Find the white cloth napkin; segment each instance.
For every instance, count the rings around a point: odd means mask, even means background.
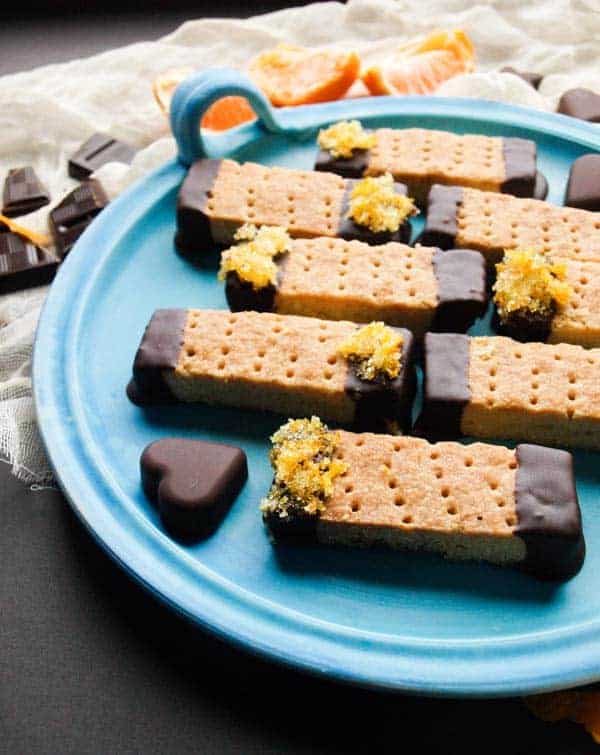
[[[168,68],[189,65],[202,69],[216,63],[241,67],[258,52],[281,41],[311,46],[326,45],[353,47],[369,62],[382,59],[400,43],[436,27],[465,29],[476,44],[479,73],[456,77],[440,87],[439,95],[484,97],[552,111],[562,91],[580,84],[600,92],[600,0],[536,0],[535,4],[514,0],[497,0],[476,6],[468,0],[352,0],[346,5],[329,2],[285,10],[244,20],[192,20],[159,41],[132,45],[88,58],[0,78],[0,183],[10,167],[32,164],[57,203],[75,184],[66,174],[67,157],[95,131],[104,131],[141,149],[131,166],[114,163],[104,166],[97,174],[112,199],[128,185],[175,154],[166,120],[155,103],[150,89],[153,79]],[[46,287],[0,297],[0,457],[12,464],[13,473],[26,482],[47,483],[53,480],[37,430],[31,394],[30,363],[33,338]],[[516,76],[496,72],[505,64],[546,74],[538,93]],[[18,220],[26,227],[45,232],[49,206]]]

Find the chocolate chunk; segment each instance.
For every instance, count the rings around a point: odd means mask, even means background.
[[[50,225],[57,249],[61,257],[65,257],[70,251],[77,240],[100,211],[108,204],[108,200],[102,187],[97,180],[93,179],[83,183],[66,196],[50,213]]]
[[[347,180],[342,202],[337,236],[346,240],[356,240],[373,245],[385,244],[392,241],[404,243],[408,243],[411,235],[411,226],[408,217],[396,232],[385,231],[381,232],[374,232],[367,227],[357,224],[347,216],[350,204],[350,195],[357,181],[353,180]],[[395,194],[407,196],[407,187],[403,184],[394,181]]]
[[[505,318],[501,318],[495,307],[491,323],[492,329],[500,335],[506,336],[521,342],[531,342],[535,341],[546,342],[550,334],[553,320],[556,313],[556,306],[542,312],[533,312],[528,309],[520,309],[512,311]]]
[[[205,215],[205,209],[213,186],[221,165],[221,160],[201,159],[191,166],[181,186],[177,201],[177,232],[174,240],[178,250],[186,254],[205,254],[206,248],[214,246],[209,218]]]
[[[141,406],[174,403],[175,400],[163,378],[163,370],[176,368],[184,338],[184,331],[187,320],[187,309],[160,309],[155,312],[146,328],[134,360],[132,381],[127,385],[127,395],[132,402]]]
[[[43,249],[37,247],[28,240],[13,232],[0,233],[0,294],[49,283],[55,277],[59,261]]]
[[[501,68],[501,72],[506,73],[510,73],[519,77],[526,81],[532,87],[537,90],[543,78],[544,75],[533,72],[521,71],[509,66]]]
[[[515,500],[518,523],[514,532],[526,542],[526,559],[522,566],[524,570],[541,579],[552,580],[567,580],[576,575],[582,567],[585,556],[585,544],[575,483],[572,455],[566,451],[521,443],[516,447],[517,467],[515,490]]]
[[[548,194],[549,188],[548,182],[546,178],[540,171],[536,171],[535,188],[534,186],[533,197],[534,199],[545,200]]]
[[[445,252],[437,249],[433,252],[432,262],[438,286],[438,306],[431,330],[439,332],[465,332],[478,317],[482,317],[487,307],[486,272],[486,264],[482,255],[477,251],[462,249],[454,249]]]
[[[557,112],[568,116],[596,123],[600,123],[600,95],[590,90],[583,88],[577,88],[566,91],[561,97],[558,105]]]
[[[130,164],[137,151],[127,144],[116,139],[109,135],[96,133],[85,142],[70,159],[68,163],[68,171],[70,176],[78,180],[84,180],[106,163],[114,161]]]
[[[354,428],[359,431],[390,431],[390,423],[397,422],[403,432],[407,432],[411,423],[412,406],[416,390],[416,378],[414,366],[414,335],[404,328],[391,328],[402,335],[403,339],[400,373],[393,380],[385,376],[381,376],[372,381],[363,380],[357,374],[350,361],[346,379],[345,390],[356,404]]]
[[[462,435],[461,428],[461,420],[464,407],[470,400],[469,373],[470,349],[468,336],[456,334],[440,334],[426,333],[424,340],[424,356],[423,407],[415,428],[416,433],[438,440],[443,439],[454,439]]]
[[[600,154],[586,154],[575,160],[571,167],[565,197],[565,205],[572,207],[590,211],[600,211]]]
[[[534,141],[518,138],[502,138],[505,173],[505,179],[500,188],[502,192],[519,197],[533,197],[536,183],[536,145]]]
[[[240,448],[217,443],[176,438],[166,438],[150,444],[143,452],[140,462],[142,485],[144,492],[151,502],[157,506],[166,529],[177,537],[190,538],[206,537],[214,531],[243,487],[248,475],[246,455]]]
[[[461,187],[448,186],[437,184],[430,189],[427,202],[427,215],[424,229],[417,242],[426,246],[435,246],[445,250],[453,248],[458,230],[457,223],[457,212],[462,201],[463,191]]]
[[[315,171],[332,172],[345,178],[356,179],[363,177],[369,162],[369,150],[362,149],[360,150],[355,150],[350,158],[337,157],[333,157],[328,150],[319,150],[314,167]]]
[[[30,213],[50,203],[50,195],[42,184],[31,166],[9,170],[4,184],[2,213],[7,217],[16,217]]]

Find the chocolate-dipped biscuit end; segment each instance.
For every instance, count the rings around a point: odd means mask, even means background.
[[[485,260],[479,252],[465,249],[453,249],[445,252],[437,249],[433,253],[432,262],[438,286],[438,306],[431,330],[439,332],[463,333],[474,323],[474,321],[485,313],[487,302],[487,294],[486,281],[487,277]]]
[[[436,184],[430,190],[427,202],[427,215],[424,229],[417,240],[421,244],[427,246],[434,246],[444,250],[454,248],[458,230],[457,219],[457,213],[463,197],[463,188]]]
[[[140,464],[142,487],[146,495],[159,511],[166,529],[175,536],[185,538],[205,537],[214,531],[239,493],[247,478],[247,462],[245,453],[239,448],[217,443],[176,438],[167,438],[155,442],[146,447],[141,457]]]
[[[135,357],[133,368],[133,379],[127,387],[127,395],[132,402],[141,406],[157,404],[172,403],[174,399],[164,380],[163,371],[175,368],[184,342],[184,330],[187,319],[187,309],[162,309],[155,312],[147,326]]]
[[[273,312],[276,292],[276,287],[271,284],[258,289],[255,288],[252,283],[241,280],[235,271],[229,271],[226,276],[225,283],[225,294],[229,307],[232,312],[246,311],[267,312]]]
[[[315,170],[334,173],[345,178],[356,179],[362,178],[368,166],[369,158],[369,150],[361,149],[354,151],[351,158],[334,157],[328,150],[319,150],[315,163]]]
[[[352,180],[347,180],[344,194],[341,205],[340,219],[337,233],[338,237],[348,241],[357,240],[372,245],[379,245],[391,242],[409,243],[411,235],[411,225],[408,217],[404,222],[395,232],[374,232],[370,228],[355,223],[352,219],[347,217],[350,204],[351,192],[358,181]],[[394,190],[396,194],[407,196],[407,186],[394,181]]]
[[[576,208],[596,212],[600,211],[600,154],[586,154],[576,159],[571,166],[570,172],[565,195],[565,205]]]
[[[518,197],[533,197],[536,185],[536,145],[534,141],[518,138],[503,138],[502,141],[505,172],[505,179],[501,186],[501,192]]]
[[[442,334],[426,333],[424,340],[423,408],[415,426],[415,431],[419,434],[436,440],[453,439],[462,436],[461,425],[463,409],[470,399],[471,394],[469,386],[469,360],[470,356],[469,337],[461,334]]]
[[[205,212],[213,186],[220,169],[221,160],[201,159],[194,163],[190,168],[187,175],[182,184],[177,199],[177,230],[175,238],[176,247],[181,252],[189,255],[206,253],[206,249],[214,246],[209,219]]]
[[[513,311],[502,319],[499,315],[497,308],[494,308],[491,323],[492,329],[500,335],[506,336],[521,342],[547,342],[552,328],[552,324],[556,311],[554,303],[551,307],[542,311],[533,311],[524,308]]]
[[[522,569],[540,579],[565,581],[576,575],[583,565],[585,554],[585,544],[575,483],[572,455],[566,451],[527,444],[521,444],[516,447],[517,467],[515,490],[516,511],[518,520],[515,533],[524,540],[526,547],[526,559],[521,565]]]
[[[382,374],[373,380],[360,379],[351,361],[348,366],[345,390],[355,403],[354,429],[358,431],[389,432],[397,425],[404,433],[410,428],[412,417],[412,407],[416,391],[416,376],[414,362],[415,339],[411,331],[401,328],[389,328],[397,332],[403,337],[400,373],[393,380]]]

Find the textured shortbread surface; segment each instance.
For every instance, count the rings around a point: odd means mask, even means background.
[[[340,222],[343,197],[347,183],[341,177],[327,173],[270,167],[253,163],[240,164],[231,160],[222,160],[204,212],[211,220],[212,238],[221,243],[230,243],[237,227],[246,222],[258,225],[278,225],[286,228],[293,236],[335,236]]]
[[[541,252],[551,254],[554,259],[563,258],[600,263],[600,214],[564,207],[558,207],[542,201],[532,199],[516,198],[509,195],[465,189],[457,215],[457,225],[456,246],[480,250],[490,263],[498,262],[506,248],[533,248]]]
[[[189,310],[184,333],[184,342],[176,369],[165,373],[169,387],[178,399],[269,410],[296,416],[316,414],[339,422],[353,422],[356,405],[345,391],[348,364],[336,353],[340,343],[357,328],[353,323],[325,321],[310,318],[250,312],[230,313],[226,311]]]
[[[430,325],[438,304],[438,286],[432,263],[433,249],[425,247],[412,248],[398,242],[373,247],[362,242],[321,238],[312,240],[300,239],[294,241],[282,267],[275,299],[276,312],[361,322],[382,320],[390,324],[407,327],[420,336]]]
[[[520,343],[504,337],[477,337],[470,339],[470,356],[468,374],[471,397],[463,412],[460,430],[466,435],[490,438],[510,438],[554,445],[578,446],[600,448],[600,349],[585,349],[579,346],[567,344]]]
[[[568,303],[553,319],[548,341],[552,343],[563,342],[577,344],[588,347],[600,347],[600,263],[586,262],[577,262],[569,260],[566,267],[566,278],[573,291],[572,295]]]
[[[421,194],[417,189],[419,184],[430,186],[434,184],[456,184],[497,192],[506,178],[503,152],[502,139],[476,135],[458,135],[441,131],[414,128],[410,129],[376,129],[377,144],[369,151],[368,175],[377,175],[390,171],[397,180],[407,184],[412,194]]]
[[[504,447],[477,443],[468,446],[453,442],[431,443],[414,437],[396,437],[366,433],[358,434],[341,431],[336,455],[348,465],[348,470],[335,481],[333,494],[318,524],[318,537],[325,541],[359,545],[382,541],[396,547],[423,548],[440,552],[453,558],[480,558],[497,562],[521,561],[525,556],[525,544],[514,533],[518,523],[515,504],[515,484],[517,464],[515,452]]]

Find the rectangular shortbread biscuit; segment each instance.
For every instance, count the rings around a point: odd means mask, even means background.
[[[487,300],[485,263],[480,253],[467,250],[442,251],[428,247],[414,248],[394,242],[378,246],[370,246],[361,242],[336,239],[294,239],[288,252],[279,260],[277,285],[257,290],[249,283],[242,282],[235,272],[228,273],[226,280],[226,296],[232,311],[250,310],[274,312],[357,322],[380,320],[394,326],[407,327],[419,338],[427,330],[465,332],[477,317],[484,314]]]
[[[327,151],[319,150],[315,168],[350,178],[379,175],[390,172],[396,180],[407,185],[410,195],[421,204],[425,201],[430,187],[434,184],[457,185],[527,197],[534,196],[536,184],[536,146],[534,141],[516,138],[503,138],[478,135],[459,135],[443,131],[418,128],[396,129],[375,129],[376,145],[369,150],[356,150],[351,158],[335,158]]]
[[[489,265],[499,262],[505,250],[515,248],[531,248],[543,253],[547,253],[556,259],[562,258],[600,263],[600,214],[583,210],[556,206],[539,200],[518,198],[507,195],[462,188],[434,185],[429,195],[425,228],[419,239],[420,243],[443,248],[465,247],[481,251]]]
[[[346,360],[337,354],[338,346],[359,326],[350,322],[251,312],[231,313],[224,310],[157,310],[147,327],[136,355],[128,396],[140,405],[169,401],[200,402],[277,412],[289,416],[319,414],[333,421],[353,426],[377,428],[386,426],[386,422],[395,422],[405,428],[409,425],[415,386],[413,358],[413,337],[409,330],[400,329],[403,339],[400,374],[393,380],[375,384],[358,379]]]
[[[499,333],[513,337],[519,340],[542,340],[548,343],[564,343],[577,344],[589,348],[600,347],[600,263],[566,260],[566,282],[572,287],[572,294],[568,302],[551,318],[547,332],[536,331],[533,336],[524,330],[515,332],[503,326],[498,319],[494,318],[496,328]]]
[[[597,377],[600,366],[600,349],[585,349],[580,346],[567,344],[520,343],[505,337],[470,337],[457,334],[427,334],[424,339],[425,369],[423,410],[417,426],[420,432],[432,437],[454,437],[461,435],[483,438],[514,439],[568,447],[600,448],[600,382]]]
[[[347,465],[347,470],[335,479],[333,492],[323,512],[314,518],[313,527],[307,527],[306,516],[294,519],[293,513],[283,518],[276,512],[264,512],[265,523],[276,541],[298,541],[308,537],[327,544],[340,544],[354,547],[380,545],[413,550],[422,549],[438,553],[452,559],[472,559],[519,567],[541,578],[567,579],[577,573],[584,559],[584,544],[571,455],[564,451],[523,444],[512,450],[501,446],[478,443],[464,445],[454,442],[429,443],[419,438],[353,433],[341,431],[335,455]]]
[[[333,174],[266,166],[248,162],[241,164],[229,159],[217,160],[202,159],[192,165],[180,189],[177,206],[177,228],[176,243],[179,249],[187,253],[205,253],[208,245],[231,245],[236,230],[245,223],[284,227],[292,237],[314,237],[321,236],[363,240],[375,244],[390,241],[407,242],[410,238],[411,227],[408,218],[396,233],[374,233],[367,228],[357,225],[346,217],[350,193],[355,181],[347,180]],[[397,193],[406,194],[406,187],[397,183],[395,189]]]

